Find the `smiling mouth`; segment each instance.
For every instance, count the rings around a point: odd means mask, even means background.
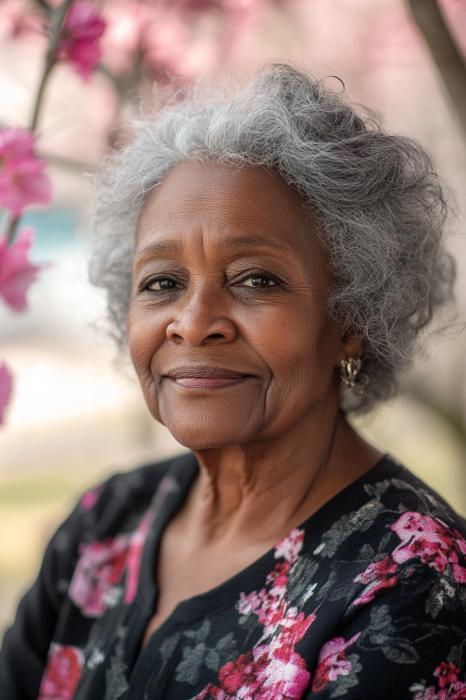
[[[209,389],[226,387],[239,384],[246,380],[251,378],[251,375],[242,375],[234,378],[228,377],[193,377],[195,376],[187,377],[166,377],[178,386],[185,388],[200,388]]]
[[[242,373],[219,367],[196,366],[198,367],[189,367],[179,368],[171,372],[165,377],[178,386],[187,389],[215,389],[237,385],[252,377],[252,375]]]

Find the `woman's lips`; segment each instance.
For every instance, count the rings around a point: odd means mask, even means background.
[[[233,385],[240,383],[249,378],[249,376],[245,375],[233,378],[229,377],[168,377],[177,385],[186,388],[215,388]]]
[[[183,367],[171,372],[166,376],[178,386],[186,388],[219,388],[238,384],[253,376],[218,367]]]

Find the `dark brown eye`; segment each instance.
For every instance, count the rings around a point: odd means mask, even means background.
[[[177,288],[177,282],[171,278],[161,277],[157,277],[155,278],[151,278],[143,285],[142,289],[152,291],[168,291]]]
[[[242,285],[249,287],[256,288],[261,288],[277,286],[278,283],[276,279],[268,275],[256,273],[254,273],[243,279]]]

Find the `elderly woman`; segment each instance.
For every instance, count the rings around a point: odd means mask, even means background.
[[[413,356],[419,332],[452,294],[454,267],[441,242],[445,213],[444,197],[428,156],[413,140],[385,133],[319,82],[289,65],[270,65],[240,90],[214,97],[193,91],[135,126],[134,141],[106,162],[97,181],[97,246],[91,269],[92,281],[108,289],[109,309],[121,347],[127,345],[150,413],[189,451],[179,457],[117,474],[85,494],[49,543],[37,580],[20,604],[15,621],[5,637],[0,664],[0,695],[6,700],[194,700],[332,698],[401,699],[465,698],[466,523],[442,498],[393,458],[367,443],[348,422],[348,414],[367,411],[395,393],[398,377]]]

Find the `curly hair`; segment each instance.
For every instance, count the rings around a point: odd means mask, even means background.
[[[383,131],[365,109],[352,107],[341,94],[331,90],[320,80],[289,64],[268,64],[242,87],[205,80],[177,94],[152,114],[135,121],[132,142],[105,158],[94,180],[93,247],[89,270],[91,283],[106,290],[112,333],[121,350],[126,344],[134,234],[140,212],[149,193],[175,165],[185,160],[200,161],[211,160],[232,166],[256,165],[273,169],[302,196],[304,206],[320,219],[319,236],[328,253],[329,263],[336,282],[329,291],[327,301],[328,317],[341,322],[343,330],[363,338],[362,375],[368,386],[361,397],[342,386],[341,405],[346,412],[364,412],[396,393],[401,372],[410,365],[421,329],[427,325],[437,309],[453,298],[455,266],[442,241],[447,213],[446,197],[427,152],[413,139]]]

